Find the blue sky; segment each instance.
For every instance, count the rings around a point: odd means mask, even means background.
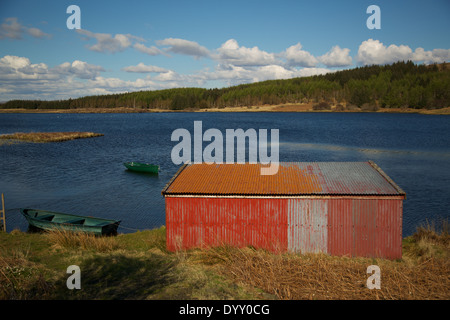
[[[343,1],[248,1],[201,1],[197,0],[183,1],[43,1],[1,0],[0,5],[0,101],[15,99],[43,99],[47,100],[73,98],[81,96],[190,86],[212,88],[273,79],[281,79],[318,74],[373,64],[386,64],[401,60],[412,60],[416,63],[438,63],[450,60],[450,0],[410,1],[347,0]],[[71,5],[77,5],[81,12],[81,29],[67,29],[66,22],[71,15],[65,11]],[[365,23],[372,13],[365,12],[370,5],[377,5],[380,9],[381,29],[369,29]]]

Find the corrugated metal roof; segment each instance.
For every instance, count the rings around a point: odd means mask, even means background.
[[[238,195],[283,196],[308,195],[405,195],[404,191],[397,186],[374,162],[280,162],[277,174],[273,175],[261,175],[261,168],[268,166],[261,164],[208,164],[204,163],[198,164],[187,164],[182,167],[162,191],[162,195]]]

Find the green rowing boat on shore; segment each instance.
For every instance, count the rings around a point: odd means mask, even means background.
[[[117,220],[105,219],[86,216],[82,216],[42,210],[28,208],[20,209],[20,211],[30,225],[36,228],[50,231],[51,230],[63,230],[77,232],[83,232],[98,235],[108,235],[117,233],[117,229],[121,221]]]
[[[157,165],[149,164],[145,163],[133,162],[126,162],[124,164],[126,168],[132,171],[141,172],[154,173],[158,173],[159,169],[159,166]]]

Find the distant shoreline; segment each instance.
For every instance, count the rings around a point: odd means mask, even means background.
[[[27,133],[17,132],[19,133],[5,134],[0,135],[0,145],[7,144],[11,144],[18,141],[38,143],[55,142],[61,142],[71,140],[103,136],[103,134],[90,132],[33,132]]]
[[[67,109],[0,109],[0,113],[68,113],[72,114],[79,113],[163,113],[204,112],[308,112],[319,113],[323,112],[344,113],[412,113],[438,115],[450,115],[450,107],[444,108],[427,110],[429,109],[393,108],[381,108],[376,111],[366,111],[357,109],[338,111],[333,108],[330,110],[313,110],[312,104],[283,104],[279,105],[271,105],[253,106],[233,107],[198,109],[172,110],[166,109],[126,108],[128,107],[119,108],[89,108]]]

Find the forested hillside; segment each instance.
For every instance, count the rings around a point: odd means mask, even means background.
[[[450,106],[450,68],[448,63],[427,66],[423,65],[417,65],[409,61],[384,66],[374,65],[336,72],[323,75],[282,80],[272,80],[218,89],[190,88],[183,88],[94,96],[88,96],[75,99],[50,101],[30,100],[13,100],[0,105],[4,109],[20,108],[31,109],[59,109],[132,107],[148,109],[161,109],[180,110],[196,108],[214,108],[263,105],[268,104],[274,105],[288,103],[323,103],[323,105],[337,105],[363,107],[367,110],[379,108],[395,108],[438,109]]]

